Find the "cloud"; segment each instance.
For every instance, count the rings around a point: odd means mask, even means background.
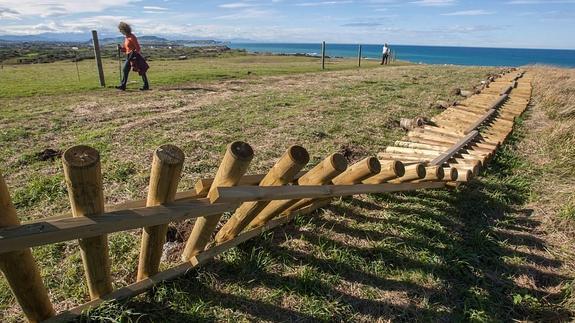
[[[249,8],[237,12],[232,14],[218,16],[213,19],[229,19],[227,20],[234,19],[232,20],[239,19],[243,19],[266,18],[271,18],[276,15],[276,12],[272,10],[268,10],[253,8]]]
[[[506,4],[517,5],[541,4],[575,4],[575,0],[514,0],[506,2]]]
[[[447,6],[452,5],[456,3],[456,0],[420,0],[416,1],[412,1],[411,3],[423,6]]]
[[[247,3],[243,2],[236,2],[234,3],[230,3],[222,4],[218,6],[219,8],[230,9],[236,9],[254,7],[254,5],[252,4]]]
[[[341,25],[343,27],[373,27],[382,25],[381,23],[373,22],[365,22],[361,23],[349,23]]]
[[[294,4],[297,6],[307,7],[316,6],[326,6],[344,4],[348,4],[354,2],[350,0],[344,0],[342,1],[328,1],[310,2],[306,2]]]
[[[7,8],[0,7],[0,18],[4,19],[17,20],[22,20],[18,11]]]
[[[107,9],[111,8],[127,6],[131,3],[137,2],[140,0],[128,0],[124,1],[112,0],[92,0],[88,1],[68,0],[49,1],[23,0],[2,0],[2,6],[11,10],[18,12],[19,16],[37,16],[42,17],[59,16],[80,13],[101,12]]]
[[[169,10],[168,8],[156,6],[144,6],[143,8],[144,10],[157,11],[165,11]]]
[[[441,15],[446,16],[472,16],[491,15],[495,13],[495,12],[480,9],[478,10],[471,10],[459,11],[441,14]]]

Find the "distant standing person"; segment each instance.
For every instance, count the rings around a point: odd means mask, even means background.
[[[142,76],[143,84],[142,91],[149,90],[149,84],[146,73],[149,67],[146,61],[141,54],[141,49],[136,36],[132,32],[130,25],[124,22],[120,22],[118,26],[119,31],[125,36],[124,45],[118,45],[118,48],[127,55],[123,68],[123,74],[121,84],[115,88],[124,91],[126,87],[130,70],[131,68]]]
[[[388,64],[389,60],[390,49],[387,43],[385,44],[384,44],[382,52],[382,58],[381,65]]]

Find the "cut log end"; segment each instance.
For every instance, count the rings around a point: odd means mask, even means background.
[[[170,165],[176,165],[182,163],[185,157],[185,156],[182,150],[176,146],[169,144],[159,146],[154,153],[157,158],[163,163]]]
[[[444,178],[447,180],[452,181],[456,181],[458,177],[458,171],[456,168],[452,167],[448,167],[443,169],[446,176]]]
[[[380,172],[381,170],[381,164],[377,158],[375,157],[369,157],[367,162],[368,166],[369,169],[371,173],[376,174]]]
[[[343,155],[338,153],[335,153],[330,156],[331,166],[337,171],[342,172],[346,170],[348,165],[347,161]]]
[[[67,166],[74,168],[89,168],[99,163],[100,159],[100,155],[98,151],[92,147],[83,145],[79,145],[70,148],[65,151],[63,155],[63,163]]]
[[[309,162],[310,158],[308,151],[304,148],[300,146],[296,145],[292,146],[288,149],[288,151],[289,155],[293,162],[299,165],[305,165]]]
[[[254,155],[254,152],[252,148],[248,143],[240,141],[236,141],[229,145],[228,149],[232,156],[237,159],[243,161],[251,161]]]
[[[420,163],[407,167],[411,167],[415,168],[415,170],[417,174],[418,177],[419,175],[419,178],[424,178],[426,175],[426,170],[425,166],[421,163]]]
[[[405,167],[403,162],[395,160],[394,162],[393,160],[393,168],[395,173],[397,177],[401,177],[405,175]]]

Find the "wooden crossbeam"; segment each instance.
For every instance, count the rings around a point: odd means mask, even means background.
[[[390,192],[409,191],[421,189],[441,188],[445,186],[440,182],[425,182],[427,183],[379,184],[334,185],[304,185],[300,186],[296,185],[272,187],[218,187],[211,201],[217,203],[234,203],[250,201],[258,201],[281,200],[311,198],[325,198],[363,194],[370,194]]]
[[[205,216],[217,215],[233,210],[238,205],[218,203],[211,204],[207,198],[145,208],[109,212],[93,217],[63,218],[47,219],[43,221],[0,229],[0,253],[18,250],[31,247],[72,240],[97,236],[110,233],[123,231],[162,224]]]
[[[443,164],[449,160],[463,148],[478,136],[479,132],[475,130],[469,133],[464,137],[457,142],[450,148],[446,151],[432,160],[430,161],[430,165],[434,166],[438,166]]]

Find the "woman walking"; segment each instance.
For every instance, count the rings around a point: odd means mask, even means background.
[[[118,45],[118,48],[127,55],[126,60],[123,66],[123,74],[120,85],[115,88],[124,91],[126,87],[130,70],[131,69],[138,72],[142,76],[143,84],[142,91],[149,90],[149,85],[146,72],[149,67],[145,60],[140,54],[141,50],[139,43],[136,36],[132,32],[130,25],[124,22],[120,22],[118,26],[119,31],[125,36],[124,46]]]

